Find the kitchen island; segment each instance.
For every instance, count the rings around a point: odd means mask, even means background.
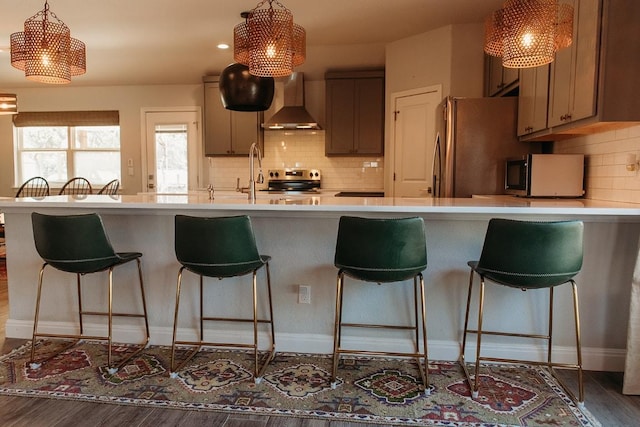
[[[216,194],[211,201],[206,192],[183,195],[91,196],[54,196],[41,199],[0,199],[0,210],[5,212],[10,311],[5,333],[9,337],[30,338],[38,272],[42,262],[34,248],[30,215],[33,211],[50,214],[100,213],[113,245],[117,251],[142,251],[152,344],[170,344],[178,264],[173,253],[174,215],[221,216],[248,214],[252,219],[260,252],[271,256],[277,351],[331,353],[336,273],[333,261],[338,222],[341,215],[376,217],[423,216],[426,226],[428,266],[425,272],[430,358],[455,360],[458,356],[469,273],[466,262],[479,257],[488,220],[494,217],[534,220],[582,220],[585,224],[585,255],[583,269],[576,279],[579,287],[584,363],[586,369],[620,371],[625,369],[630,300],[640,233],[640,205],[586,200],[533,200],[508,197],[451,199],[309,196],[260,195],[254,204],[240,194]],[[487,287],[489,297],[485,321],[512,325],[513,329],[539,324],[547,299],[546,292],[523,292],[502,287]],[[354,297],[346,317],[354,321],[374,318],[382,322],[404,321],[410,299],[407,292],[406,304],[387,305],[390,293],[406,292],[410,286],[360,284],[348,287],[345,298]],[[45,275],[45,298],[50,302],[41,309],[42,326],[59,332],[73,329],[74,277],[49,269]],[[248,278],[220,281],[210,280],[205,293],[208,310],[247,311],[250,306],[249,286],[233,286]],[[573,353],[573,329],[560,326],[572,324],[569,287],[558,289],[555,315],[557,355],[560,360],[571,360]],[[196,276],[185,276],[179,334],[189,340],[195,334]],[[497,337],[486,340],[488,350],[498,355],[515,351],[525,356],[542,357],[542,350],[532,343],[506,345]],[[115,302],[127,305],[136,299],[126,285],[135,280],[133,267],[125,267],[116,272]],[[375,343],[397,349],[407,345],[409,341],[377,332],[350,338],[360,345]],[[133,319],[114,323],[115,340],[136,342],[140,331]],[[105,303],[104,286],[87,291],[87,306]],[[311,304],[298,304],[298,284],[311,286]],[[249,331],[219,330],[210,332],[214,338],[241,335],[250,340]],[[87,284],[104,282],[105,277],[86,277]],[[50,281],[69,284],[47,289]],[[118,287],[118,280],[124,280],[126,286]]]

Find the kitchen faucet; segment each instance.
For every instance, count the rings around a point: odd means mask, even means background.
[[[250,174],[249,187],[239,187],[239,179],[238,177],[236,191],[248,194],[248,200],[254,204],[256,200],[256,183],[260,184],[264,182],[264,176],[262,170],[262,155],[258,144],[254,142],[250,147],[249,152],[249,164]],[[254,163],[254,157],[257,157],[259,170],[257,179],[255,178]]]

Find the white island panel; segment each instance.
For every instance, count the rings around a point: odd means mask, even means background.
[[[585,363],[587,369],[620,370],[624,368],[630,292],[640,233],[640,206],[631,204],[606,203],[584,200],[534,200],[510,198],[480,199],[432,199],[304,197],[260,196],[255,204],[247,202],[245,195],[217,195],[210,201],[205,192],[181,196],[90,196],[81,199],[65,196],[49,197],[40,201],[29,199],[0,201],[0,209],[6,213],[7,255],[10,307],[7,337],[30,337],[38,271],[42,262],[34,249],[30,213],[34,211],[52,214],[97,212],[101,215],[116,251],[143,251],[143,266],[149,309],[152,343],[170,344],[178,265],[173,250],[174,214],[209,216],[248,214],[252,218],[260,251],[272,256],[271,268],[273,285],[277,344],[279,351],[331,352],[336,271],[333,261],[338,222],[341,215],[380,217],[422,216],[425,220],[428,251],[428,265],[425,275],[427,286],[427,314],[430,356],[435,359],[457,359],[469,273],[466,262],[479,256],[488,220],[493,217],[546,220],[579,219],[585,221],[585,264],[577,279],[580,295]],[[405,320],[410,299],[408,286],[364,284],[349,281],[345,298],[350,298],[348,318],[353,321],[372,319],[379,321]],[[544,322],[545,292],[526,292],[491,285],[488,289],[487,321],[505,324],[512,328],[531,328]],[[56,294],[43,311],[44,320],[53,328],[71,328],[75,284],[73,276],[49,270],[45,279]],[[250,296],[236,285],[249,278],[221,281],[212,278],[206,292],[206,306],[211,310],[248,311]],[[196,301],[196,278],[188,275],[181,313],[181,334],[192,334]],[[572,325],[569,289],[559,288],[555,321],[557,326]],[[502,345],[499,338],[487,341],[497,355],[515,349],[525,355],[542,356],[542,350],[530,343]],[[557,329],[558,358],[567,359],[573,355],[573,331],[569,328]],[[376,332],[370,335],[363,334],[353,338],[361,344],[406,345],[406,341]],[[124,319],[116,327],[116,340],[135,340],[135,325]],[[311,285],[311,304],[297,304],[298,284]],[[125,268],[114,275],[129,285],[135,283],[134,269]],[[134,291],[115,289],[123,304],[134,304]],[[104,302],[104,291],[86,302],[97,305]],[[98,284],[106,278],[87,277],[87,284]],[[218,330],[215,334],[244,334],[237,331]],[[532,305],[524,297],[533,298]]]

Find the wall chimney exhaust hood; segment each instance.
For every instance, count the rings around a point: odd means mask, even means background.
[[[284,80],[284,106],[265,122],[262,126],[265,130],[297,129],[301,130],[314,129],[322,129],[304,107],[304,80],[303,73],[299,72],[294,72]]]

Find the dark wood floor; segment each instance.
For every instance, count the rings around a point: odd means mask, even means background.
[[[0,396],[0,426],[6,427],[75,426],[195,426],[204,425],[220,427],[366,427],[368,424],[331,421],[307,420],[269,416],[241,416],[207,412],[149,408],[25,397]],[[622,373],[601,372],[585,372],[586,406],[604,427],[640,426],[640,396],[626,396],[621,393],[623,377]],[[6,282],[0,281],[0,345],[3,354],[25,342],[24,340],[5,338],[4,326],[8,311]],[[569,385],[575,385],[575,373],[569,372],[563,376]]]

